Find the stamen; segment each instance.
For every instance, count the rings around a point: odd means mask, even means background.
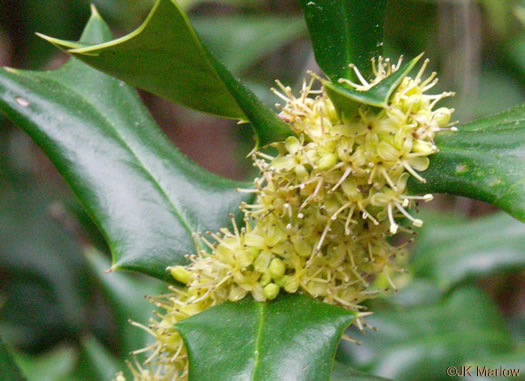
[[[418,174],[406,161],[402,161],[403,165],[408,172],[422,183],[426,183],[426,179],[425,179]]]
[[[427,57],[423,63],[423,64],[419,71],[414,80],[415,80],[416,83],[420,83],[419,82],[423,74],[426,69],[427,66],[430,61]]]
[[[337,218],[338,214],[344,210],[345,209],[349,207],[352,203],[353,202],[347,202],[342,206],[331,216],[331,220],[335,221]]]
[[[392,208],[392,204],[388,204],[387,210],[388,212],[388,216],[390,223],[390,230],[391,234],[396,234],[399,226],[395,221],[393,215]]]
[[[270,160],[271,161],[275,159],[275,157],[270,156],[261,152],[257,151],[256,154],[256,155],[261,157],[267,160]]]
[[[351,217],[352,217],[353,214],[355,209],[355,206],[356,205],[352,206],[348,214],[345,224],[345,233],[346,235],[350,235],[351,231],[350,232],[349,226],[352,221]]]
[[[393,190],[397,192],[398,190],[397,186],[395,185],[390,177],[384,167],[381,167],[380,170],[383,176],[389,185],[392,189]]]
[[[389,283],[393,290],[397,292],[398,290],[397,286],[395,284],[388,273],[387,268],[386,266],[383,270],[383,272],[388,282]]]
[[[423,226],[423,221],[419,219],[416,219],[409,214],[399,203],[396,202],[394,203],[397,209],[407,218],[412,221],[413,225],[417,227],[419,227]]]
[[[320,190],[323,184],[323,178],[319,178],[318,184],[317,185],[313,193],[307,197],[307,198],[300,207],[299,210],[302,210],[310,201],[316,197]]]
[[[235,191],[241,193],[259,193],[260,191],[261,190],[255,189],[248,189],[236,188]]]
[[[361,74],[359,70],[356,65],[352,64],[350,64],[349,67],[354,70],[355,73],[357,77],[360,81],[364,87],[369,87],[370,85]]]
[[[316,246],[316,247],[315,251],[319,251],[325,239],[328,232],[329,230],[330,232],[331,219],[326,225],[324,230],[318,243]]]
[[[335,183],[334,187],[329,190],[328,193],[333,193],[346,179],[352,172],[352,168],[350,167],[348,167],[343,174],[336,184]]]

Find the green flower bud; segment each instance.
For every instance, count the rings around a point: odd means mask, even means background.
[[[191,274],[185,267],[181,266],[173,266],[175,267],[170,267],[168,268],[170,272],[170,273],[174,279],[182,283],[186,284],[190,281]]]
[[[446,108],[447,107],[443,107],[436,110],[433,115],[433,119],[440,127],[444,127],[448,125],[450,122],[452,113],[452,109]]]
[[[268,300],[272,300],[276,298],[278,296],[280,289],[280,287],[273,283],[269,283],[271,284],[266,285],[263,290],[264,290],[264,295]]]

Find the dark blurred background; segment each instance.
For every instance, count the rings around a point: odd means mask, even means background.
[[[35,355],[65,343],[75,347],[87,337],[94,337],[112,353],[121,352],[123,348],[118,307],[100,284],[100,275],[93,274],[94,264],[86,265],[85,248],[94,246],[108,258],[104,242],[50,162],[25,134],[0,116],[0,335],[18,350]],[[456,109],[456,119],[465,122],[501,111],[525,100],[525,0],[390,0],[387,13],[385,55],[396,60],[401,53],[409,59],[424,51],[431,60],[431,71],[436,70],[441,78],[438,90],[456,90],[457,96],[447,102]],[[279,100],[269,92],[276,78],[297,89],[308,70],[318,71],[298,3],[292,0],[180,0],[202,38],[219,58],[240,77],[266,102],[272,105]],[[64,39],[76,40],[89,16],[89,0],[0,0],[0,65],[35,70],[53,69],[63,64],[68,58],[34,34],[38,32]],[[252,174],[251,163],[244,158],[254,145],[251,130],[245,126],[192,111],[146,93],[140,94],[157,121],[178,148],[208,170],[233,179],[245,179]],[[508,272],[485,273],[476,280],[476,286],[488,292],[504,314],[517,317],[524,314],[525,287],[523,267],[522,263]],[[152,5],[152,0],[93,0],[117,37],[129,33],[141,23]],[[494,208],[479,202],[451,196],[439,196],[430,208],[471,218],[494,213]],[[146,289],[161,288],[155,282],[132,276],[122,281],[137,282]]]

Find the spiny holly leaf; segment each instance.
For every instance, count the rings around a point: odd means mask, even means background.
[[[108,241],[114,260],[114,269],[126,269],[138,271],[166,280],[170,279],[165,269],[169,265],[187,263],[183,256],[194,251],[192,232],[215,230],[228,225],[228,212],[234,211],[245,197],[233,191],[240,184],[213,175],[194,164],[174,148],[152,119],[134,90],[123,83],[74,60],[59,70],[50,72],[33,72],[10,69],[0,70],[0,110],[31,136],[50,158],[69,184]],[[95,11],[83,35],[82,42],[99,42],[112,38],[109,29]]]
[[[273,302],[260,303],[248,298],[236,303],[228,302],[177,323],[176,327],[183,337],[188,353],[190,362],[189,381],[241,380],[262,380],[316,381],[329,379],[336,347],[344,330],[355,318],[355,314],[301,295],[282,295]]]
[[[127,36],[102,44],[84,42],[76,43],[43,36],[42,37],[99,70],[156,94],[200,111],[224,117],[249,121],[257,133],[259,144],[265,145],[292,134],[288,128],[271,109],[259,100],[250,90],[245,87],[216,59],[202,43],[190,23],[187,17],[174,0],[157,0],[149,16],[142,26]]]
[[[473,220],[445,218],[434,214],[423,217],[426,223],[419,236],[414,250],[415,256],[412,266],[417,277],[432,279],[438,285],[445,290],[471,278],[476,278],[503,271],[519,271],[525,269],[525,225],[504,213],[499,213],[494,215]]]
[[[386,6],[386,0],[298,0],[303,10],[311,37],[315,55],[318,64],[328,77],[335,83],[341,78],[353,80],[357,79],[349,64],[355,64],[366,78],[372,74],[371,58],[380,56],[382,52],[383,40],[384,18]]]
[[[412,192],[421,193],[449,193],[463,196],[487,202],[500,208],[516,218],[525,222],[525,103],[495,115],[459,126],[459,132],[446,132],[438,134],[434,140],[440,152],[430,157],[430,166],[422,175],[428,182],[421,183],[413,179],[408,183]]]

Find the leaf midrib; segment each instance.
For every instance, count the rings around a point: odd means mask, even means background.
[[[257,332],[256,336],[254,356],[254,369],[253,373],[252,380],[253,381],[257,380],[257,372],[261,359],[260,347],[264,329],[264,320],[266,309],[266,303],[256,303],[257,307],[259,320],[256,333]]]
[[[149,168],[139,157],[130,145],[125,140],[122,136],[117,126],[101,112],[97,109],[90,99],[85,97],[67,83],[62,82],[58,79],[54,78],[54,75],[50,76],[34,73],[38,77],[56,84],[58,88],[62,87],[68,90],[81,100],[85,101],[85,105],[94,111],[94,113],[103,119],[114,132],[118,140],[131,155],[137,160],[140,165],[140,170],[148,176],[152,181],[154,185],[160,192],[163,197],[170,205],[174,214],[191,236],[194,231],[186,217],[179,211],[175,203],[171,199],[166,191],[155,177]],[[60,71],[55,73],[60,74]]]

